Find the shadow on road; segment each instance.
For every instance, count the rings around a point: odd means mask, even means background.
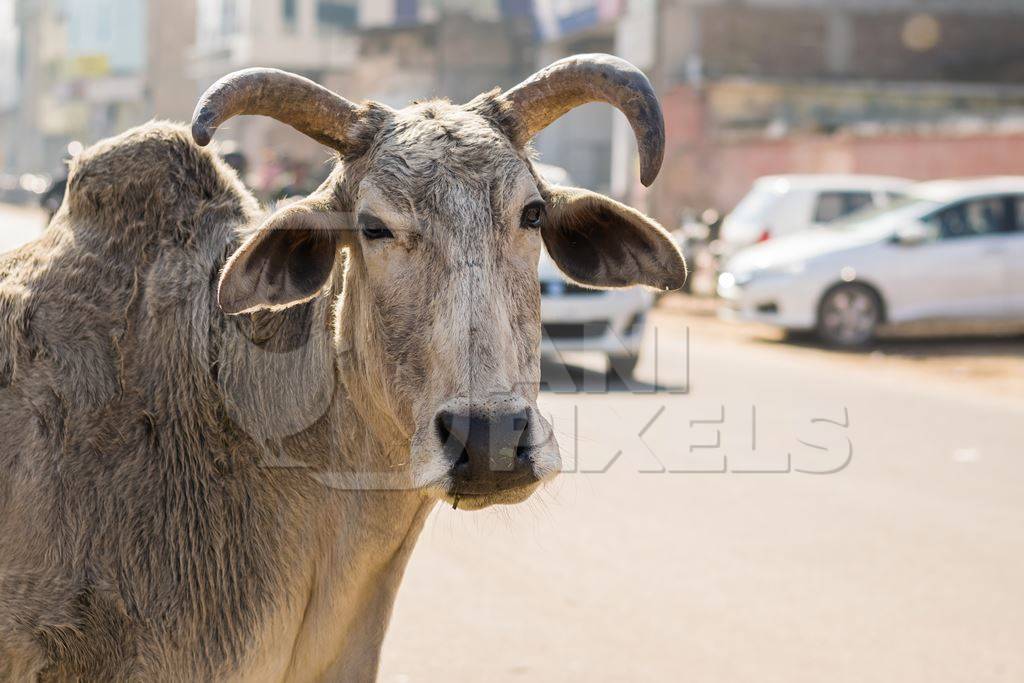
[[[1024,359],[1024,335],[931,335],[915,337],[907,336],[881,338],[860,349],[837,349],[826,346],[810,332],[790,332],[779,338],[757,336],[751,339],[757,343],[768,346],[788,346],[832,351],[836,353],[852,355],[877,354],[896,357],[917,358],[998,357],[1006,357]]]

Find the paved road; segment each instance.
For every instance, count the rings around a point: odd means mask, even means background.
[[[696,323],[689,335],[679,316],[662,315],[638,375],[651,383],[657,366],[658,393],[564,393],[574,384],[602,385],[597,373],[546,370],[555,390],[543,395],[542,406],[554,419],[570,471],[524,506],[469,513],[439,509],[427,524],[400,595],[382,661],[382,681],[662,681],[790,683],[832,681],[1024,681],[1024,451],[1024,396],[977,386],[960,374],[904,372],[890,364],[859,363],[806,349],[728,339]],[[0,251],[11,247],[39,229],[39,214],[0,207]],[[831,475],[786,470],[839,471]]]
[[[382,681],[681,681],[785,683],[833,681],[1024,681],[1024,398],[981,391],[956,377],[930,377],[835,360],[820,352],[705,336],[698,325],[689,340],[689,394],[543,395],[542,407],[554,415],[564,452],[579,452],[579,470],[608,470],[565,474],[532,503],[474,514],[439,509],[428,523],[401,590],[383,658]],[[683,324],[663,317],[659,325],[659,382],[666,387],[685,386],[687,345]],[[793,469],[822,471],[841,467],[845,461],[851,444],[850,464],[835,474],[784,473],[789,452]],[[650,353],[639,374],[650,379],[653,370]],[[670,472],[674,470],[722,470],[726,473]]]

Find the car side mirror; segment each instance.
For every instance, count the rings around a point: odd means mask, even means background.
[[[898,244],[905,246],[914,246],[919,245],[927,241],[929,237],[928,229],[920,223],[916,222],[912,222],[899,228],[893,237],[893,241]]]

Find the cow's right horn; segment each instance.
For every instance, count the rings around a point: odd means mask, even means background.
[[[271,117],[289,125],[306,135],[339,151],[345,151],[349,147],[350,125],[359,118],[360,107],[303,76],[271,68],[250,68],[228,74],[209,87],[200,99],[192,118],[192,135],[197,144],[204,146],[209,143],[218,126],[234,115],[261,115]]]

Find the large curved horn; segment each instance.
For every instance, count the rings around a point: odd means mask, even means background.
[[[359,109],[355,104],[302,76],[272,68],[249,68],[226,75],[210,86],[199,100],[192,119],[192,135],[198,145],[206,146],[221,123],[235,115],[258,115],[269,116],[289,125],[306,135],[339,151],[344,151],[348,144],[349,124],[357,118]]]
[[[664,155],[665,139],[663,115],[651,83],[641,71],[623,59],[605,54],[582,54],[560,59],[500,96],[505,101],[513,106],[526,139],[531,138],[570,110],[583,104],[596,101],[606,102],[616,107],[626,115],[637,139],[641,164],[641,182],[647,187],[654,181],[660,169]]]

